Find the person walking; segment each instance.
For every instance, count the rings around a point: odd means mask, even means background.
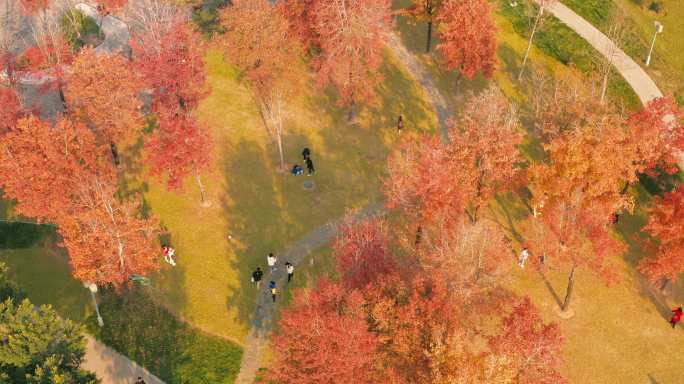
[[[287,280],[288,284],[291,280],[293,276],[294,272],[294,267],[290,262],[286,262],[287,278]]]
[[[523,268],[524,270],[525,263],[529,256],[530,255],[527,247],[523,247],[523,248],[519,256],[518,266],[519,264],[520,268]]]
[[[269,253],[267,256],[267,263],[270,269],[271,274],[272,273],[277,270],[276,264],[277,262],[277,258],[272,254],[274,253]]]
[[[314,172],[315,174],[315,170],[313,162],[310,157],[307,157],[306,160],[306,164],[308,172],[308,176],[311,176]]]
[[[172,247],[165,245],[163,246],[162,247],[163,254],[164,256],[164,260],[172,266],[176,267],[176,263],[174,258],[175,254],[175,250]]]
[[[138,377],[134,384],[146,384],[146,382],[141,378],[143,377],[138,376]]]
[[[681,306],[672,310],[673,315],[669,321],[673,329],[675,328],[677,324],[681,321],[684,314],[683,308]]]
[[[311,152],[309,148],[307,147],[305,147],[302,152],[303,160],[306,161],[310,156]]]
[[[273,302],[274,303],[276,302],[277,290],[275,281],[270,281],[269,286]]]
[[[403,115],[400,114],[398,118],[397,125],[397,130],[400,134],[403,130],[404,126]]]
[[[257,267],[255,271],[252,274],[252,283],[253,281],[256,285],[257,289],[259,289],[261,280],[262,280],[263,275],[263,271],[259,268],[261,267]]]

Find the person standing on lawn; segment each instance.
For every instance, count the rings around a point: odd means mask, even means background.
[[[403,115],[400,114],[398,118],[397,125],[397,130],[400,134],[403,130],[404,126]]]
[[[309,148],[307,147],[305,147],[302,152],[303,160],[306,161],[310,156],[311,152]]]
[[[681,306],[672,310],[673,315],[669,321],[673,329],[674,329],[679,322],[681,322],[683,315],[684,317],[684,312],[682,307]]]
[[[310,157],[307,157],[306,160],[306,164],[308,172],[308,176],[311,176],[314,172],[315,174],[315,169],[313,163],[313,162]]]
[[[175,254],[175,251],[172,247],[165,245],[162,248],[165,261],[170,264],[170,265],[175,267],[176,263],[174,258]]]
[[[286,265],[287,275],[287,282],[289,283],[291,280],[293,276],[294,272],[294,266],[289,262],[288,262],[284,265]]]
[[[520,268],[524,268],[526,260],[528,259],[529,255],[530,255],[527,247],[523,247],[523,248],[519,256],[519,260],[518,263],[520,267]]]
[[[270,272],[272,273],[278,269],[276,267],[277,259],[273,254],[274,253],[269,253],[267,256],[267,263],[270,268]]]
[[[261,267],[257,267],[255,271],[252,274],[252,283],[253,281],[256,285],[257,289],[259,289],[261,280],[262,280],[263,275],[263,271],[259,268]]]
[[[274,303],[276,302],[277,290],[275,281],[270,281],[269,286],[273,302]]]

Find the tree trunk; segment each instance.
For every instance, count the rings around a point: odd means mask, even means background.
[[[200,177],[199,173],[196,167],[195,166],[194,171],[196,180],[200,189],[201,199],[201,203],[203,206],[206,202],[205,197],[205,189]]]
[[[576,267],[574,264],[569,275],[565,298],[561,308],[562,311],[566,311],[569,306],[571,300],[574,284],[574,275]]]
[[[544,8],[540,6],[540,8],[534,23],[533,28],[531,32],[526,51],[523,60],[520,71],[518,76],[518,80],[521,80],[529,54],[533,40],[534,35],[535,35],[538,24],[543,14]]]
[[[604,75],[602,83],[600,101],[601,105],[605,103],[605,98],[607,90],[608,82],[610,73],[610,69],[608,69]]]
[[[427,0],[426,5],[426,12],[428,19],[427,30],[426,53],[429,53],[431,49],[431,41],[433,25],[432,16],[433,11],[432,6],[432,0]]]
[[[422,226],[420,225],[418,225],[415,236],[415,240],[414,244],[416,247],[421,243],[422,239]]]

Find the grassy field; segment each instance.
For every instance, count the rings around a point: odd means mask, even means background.
[[[636,61],[642,64],[645,62],[654,32],[654,21],[660,21],[664,26],[663,33],[658,35],[651,63],[649,67],[642,65],[665,93],[675,93],[680,103],[684,105],[684,38],[684,24],[682,20],[684,16],[684,3],[679,0],[658,0],[662,6],[663,12],[658,13],[648,10],[651,1],[642,0],[643,6],[638,5],[636,0],[563,0],[565,4],[584,17],[603,32],[609,29],[612,14],[621,13],[626,16],[622,22],[627,35],[621,47]]]
[[[317,227],[344,214],[350,209],[360,208],[381,199],[380,185],[385,166],[385,157],[397,134],[394,122],[401,112],[406,118],[406,129],[414,131],[435,131],[437,123],[433,111],[422,91],[396,64],[390,55],[382,70],[385,80],[376,99],[359,113],[357,124],[348,124],[345,110],[337,107],[331,95],[313,91],[302,95],[292,102],[284,141],[287,163],[301,163],[301,148],[310,147],[317,171],[315,177],[295,176],[277,171],[277,149],[264,129],[257,109],[247,89],[238,81],[236,72],[215,51],[207,57],[211,94],[200,106],[199,117],[211,130],[215,143],[215,162],[205,181],[212,204],[208,209],[198,205],[199,194],[196,185],[189,181],[184,193],[169,193],[161,184],[151,183],[145,197],[153,212],[159,214],[170,235],[170,242],[177,249],[178,267],[166,267],[152,280],[161,291],[166,306],[179,316],[205,331],[241,342],[247,332],[257,292],[249,280],[251,272],[258,266],[265,267],[266,252],[281,253],[292,242]],[[301,184],[306,180],[315,181],[315,189],[306,191]],[[315,263],[310,276],[326,264]]]

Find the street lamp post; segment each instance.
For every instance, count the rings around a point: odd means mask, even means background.
[[[101,327],[105,326],[99,310],[98,304],[96,299],[95,294],[98,290],[97,285],[93,283],[88,282],[84,282],[83,284],[85,288],[86,288],[90,291],[91,295],[94,305],[96,311],[98,324]]]
[[[652,41],[646,61],[645,65],[649,67],[650,63],[657,35],[663,31],[663,24],[657,21],[654,22],[655,30],[654,35]]]

